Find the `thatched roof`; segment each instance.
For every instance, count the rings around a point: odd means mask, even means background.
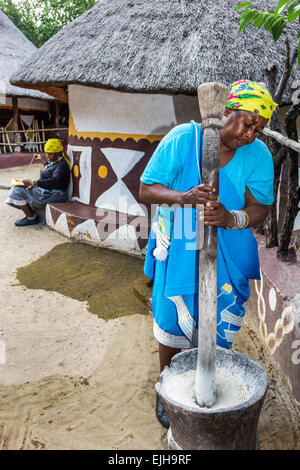
[[[277,63],[281,73],[285,54],[284,36],[275,44],[270,34],[262,30],[256,38],[254,30],[245,31],[241,35],[237,35],[240,14],[233,10],[240,0],[223,0],[218,2],[207,0],[103,0],[61,30],[41,47],[12,78],[13,84],[42,86],[53,85],[62,87],[71,84],[79,84],[130,92],[140,92],[196,95],[198,84],[209,81],[218,81],[228,84],[238,79],[244,78],[264,80],[263,72],[267,64]],[[261,8],[270,9],[278,0],[254,0],[253,4]],[[288,26],[288,34],[293,37],[293,44],[296,44],[296,27],[291,22]]]
[[[39,91],[21,88],[11,85],[10,80],[11,75],[22,66],[22,65],[37,49],[12,22],[0,9],[0,85],[0,92],[6,96],[28,97],[43,100],[53,100],[53,98]]]

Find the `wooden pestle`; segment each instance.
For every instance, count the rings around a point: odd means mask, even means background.
[[[201,245],[199,260],[199,302],[198,331],[198,351],[196,375],[195,390],[196,403],[202,407],[212,407],[216,400],[216,369],[215,365],[216,355],[216,329],[217,307],[217,228],[212,226],[204,226],[204,240]],[[220,131],[223,126],[222,120],[229,93],[229,89],[221,83],[213,82],[201,84],[198,88],[198,97],[202,121],[201,125],[203,133],[202,183],[214,186],[219,192],[219,166],[220,144]],[[199,215],[199,207],[197,213],[197,225],[200,226]]]

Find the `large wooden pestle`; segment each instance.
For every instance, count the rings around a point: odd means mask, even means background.
[[[199,305],[198,328],[198,353],[196,374],[195,393],[196,403],[202,407],[211,407],[216,402],[216,335],[217,301],[217,228],[212,226],[206,226],[200,232],[204,233],[204,241],[202,241],[199,259]],[[201,124],[203,136],[202,179],[202,183],[210,185],[219,190],[220,131],[223,126],[222,118],[223,118],[229,90],[225,85],[215,82],[202,84],[198,88],[198,95],[201,117]],[[197,223],[201,224],[198,217]]]

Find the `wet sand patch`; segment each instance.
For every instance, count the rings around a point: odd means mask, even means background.
[[[58,245],[37,260],[26,266],[17,269],[17,281],[29,289],[42,289],[46,291],[54,291],[76,300],[86,301],[88,310],[106,320],[138,313],[146,315],[149,311],[148,300],[151,296],[151,290],[147,285],[148,279],[143,274],[143,260],[114,251],[75,242],[76,243],[63,243]]]

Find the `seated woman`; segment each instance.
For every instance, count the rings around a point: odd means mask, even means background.
[[[64,152],[63,145],[59,139],[49,139],[46,143],[44,149],[46,156],[35,155],[35,160],[39,160],[43,162],[44,166],[40,173],[40,178],[36,181],[32,181],[28,179],[21,180],[20,185],[12,187],[5,202],[10,205],[24,212],[25,217],[15,222],[15,226],[21,226],[34,225],[39,223],[39,215],[33,210],[39,208],[44,208],[48,203],[59,202],[66,202],[68,199],[67,189],[70,181],[70,163]]]

